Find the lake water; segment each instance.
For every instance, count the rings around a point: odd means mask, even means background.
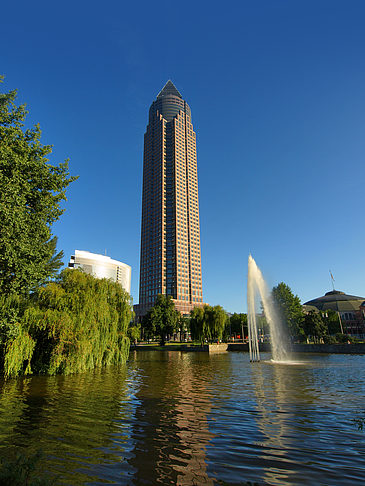
[[[355,420],[365,418],[365,355],[299,355],[295,358],[302,364],[288,365],[271,363],[269,354],[263,354],[261,363],[250,364],[248,353],[228,352],[219,354],[147,351],[132,351],[127,365],[68,377],[33,377],[2,382],[0,400],[0,456],[9,456],[16,450],[29,454],[42,448],[44,466],[59,483],[72,485],[123,484],[133,485],[178,484],[184,485],[243,484],[248,480],[262,485],[336,485],[365,484],[365,430],[359,430]]]

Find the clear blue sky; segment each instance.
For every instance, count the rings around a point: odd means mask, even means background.
[[[227,311],[246,311],[247,256],[251,251],[271,286],[284,280],[303,301],[322,295],[331,288],[329,268],[334,275],[336,288],[355,295],[365,296],[365,227],[364,223],[365,177],[365,2],[361,0],[337,0],[166,1],[106,2],[66,1],[5,2],[2,6],[0,70],[6,77],[2,90],[19,89],[19,102],[26,102],[30,113],[28,123],[39,122],[43,131],[43,143],[54,144],[52,162],[56,164],[69,157],[71,173],[80,177],[69,189],[65,213],[53,229],[65,254],[65,264],[75,249],[107,254],[132,266],[132,296],[138,302],[143,140],[148,117],[148,108],[169,77],[190,105],[197,139],[204,300],[212,305],[221,304]]]

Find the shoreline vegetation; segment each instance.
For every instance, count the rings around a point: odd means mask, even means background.
[[[128,327],[132,316],[130,296],[119,284],[106,279],[98,279],[79,270],[64,269],[55,281],[49,283],[34,293],[26,297],[16,295],[0,296],[0,365],[6,378],[35,373],[53,375],[58,373],[67,374],[80,372],[111,364],[126,363],[129,351]]]
[[[206,349],[209,344],[213,346],[217,343],[228,343],[229,348],[233,349],[236,344],[239,349],[248,349],[248,345],[242,344],[242,337],[244,337],[244,342],[248,343],[248,334],[247,315],[243,313],[230,315],[220,306],[210,306],[196,307],[190,312],[190,316],[180,316],[176,311],[171,297],[159,294],[154,305],[142,320],[138,337],[131,340],[136,346],[138,340],[146,343],[159,342],[158,349],[162,349],[166,345],[172,345],[175,350],[179,341],[182,350]],[[361,344],[363,340],[343,332],[339,314],[332,310],[325,310],[327,312],[305,311],[298,296],[294,295],[289,286],[282,282],[271,290],[271,299],[281,322],[289,347],[295,352],[309,352],[315,345],[318,352],[333,352],[338,353],[341,348],[346,354],[351,349],[362,349]],[[270,328],[263,312],[257,315],[258,339],[261,349],[270,350]],[[350,344],[355,347],[347,348]],[[321,351],[326,349],[331,351]]]
[[[69,174],[68,161],[54,165],[49,162],[53,146],[41,144],[41,131],[38,124],[28,129],[25,124],[27,113],[25,105],[16,106],[17,91],[13,90],[6,93],[0,93],[0,323],[0,372],[6,378],[34,373],[51,375],[76,373],[111,364],[123,363],[127,360],[129,349],[128,327],[132,317],[130,296],[118,283],[103,279],[97,279],[79,270],[64,269],[59,275],[59,271],[63,264],[63,251],[57,251],[57,237],[52,234],[52,226],[64,212],[63,203],[66,199],[66,188],[78,178]],[[0,83],[4,80],[0,75]]]

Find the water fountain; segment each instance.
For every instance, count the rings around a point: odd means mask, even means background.
[[[289,355],[287,347],[287,340],[284,335],[280,319],[278,317],[270,297],[266,283],[260,270],[250,253],[248,260],[247,300],[248,312],[249,349],[250,351],[250,361],[260,361],[256,316],[256,296],[259,295],[263,306],[264,313],[270,329],[270,333],[272,356],[274,362],[284,362],[289,360]]]

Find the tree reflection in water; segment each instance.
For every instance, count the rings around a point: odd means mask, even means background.
[[[129,391],[131,382],[127,374],[127,368],[123,366],[70,376],[39,377],[11,380],[1,383],[0,408],[0,456],[10,457],[17,450],[29,455],[41,449],[44,454],[40,464],[61,480],[75,485],[98,479],[110,464],[124,464],[120,471],[125,475],[133,473],[126,462],[129,458],[131,417],[133,413],[133,406]]]
[[[149,352],[131,356],[128,367],[112,368],[72,376],[36,377],[1,382],[0,413],[0,455],[8,456],[17,450],[29,455],[41,449],[45,452],[39,467],[44,467],[62,482],[75,485],[103,481],[124,484],[154,484],[171,482],[175,484],[213,484],[213,479],[207,475],[206,447],[213,436],[209,431],[207,417],[211,407],[211,397],[206,385],[209,380],[202,372],[201,361],[210,358],[205,354],[198,357],[178,352]]]
[[[73,376],[35,377],[0,382],[0,456],[8,458],[17,450],[30,456],[41,448],[45,454],[42,465],[62,484],[89,485],[105,483],[131,485],[148,484],[243,484],[247,481],[284,486],[295,484],[363,484],[363,459],[365,452],[365,435],[352,421],[363,405],[363,390],[360,385],[365,379],[364,356],[317,356],[298,366],[271,364],[269,354],[260,362],[250,366],[248,353],[225,353],[221,354],[139,351],[132,352],[127,365]]]

